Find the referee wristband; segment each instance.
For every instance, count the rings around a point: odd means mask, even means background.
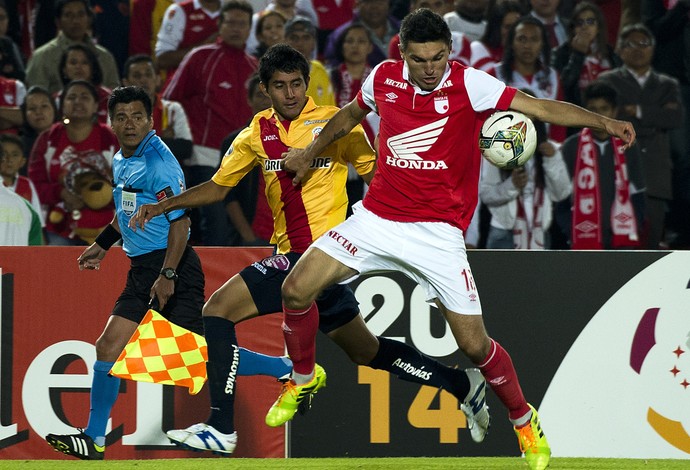
[[[108,224],[102,232],[96,237],[95,242],[97,244],[103,249],[107,251],[112,245],[121,239],[121,235],[112,225]]]

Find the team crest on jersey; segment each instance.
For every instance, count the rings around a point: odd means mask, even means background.
[[[434,97],[434,107],[436,112],[440,114],[444,114],[448,112],[449,108],[448,95],[444,93],[440,92]]]
[[[123,190],[122,193],[122,198],[121,203],[122,209],[125,215],[131,216],[135,213],[136,207],[136,194],[137,193]]]
[[[316,140],[319,137],[320,133],[323,129],[323,127],[314,127],[316,128],[312,129],[312,140]]]

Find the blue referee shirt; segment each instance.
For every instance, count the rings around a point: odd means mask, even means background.
[[[122,150],[117,152],[112,163],[114,186],[113,191],[117,217],[123,241],[123,249],[128,256],[132,257],[167,248],[170,221],[174,221],[184,214],[184,210],[174,210],[151,219],[146,225],[144,230],[138,228],[136,232],[129,228],[129,220],[143,204],[154,203],[182,192],[185,188],[183,172],[176,158],[155,132],[151,131],[144,138],[133,155],[127,158],[122,155]]]

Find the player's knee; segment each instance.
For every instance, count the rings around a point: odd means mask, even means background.
[[[221,302],[219,300],[219,296],[218,292],[214,292],[210,297],[205,303],[202,309],[202,316],[221,316],[222,308]]]
[[[490,339],[487,337],[480,337],[478,338],[465,338],[459,346],[465,356],[469,358],[473,363],[478,364],[484,361],[490,349]]]
[[[281,290],[282,299],[284,306],[290,309],[301,309],[306,308],[310,305],[312,300],[304,287],[300,285],[300,281],[292,276],[288,276],[283,283]]]
[[[109,339],[109,337],[105,335],[101,335],[96,341],[95,346],[96,350],[96,354],[97,360],[107,361],[112,362],[116,360],[120,353],[122,349],[119,345]]]

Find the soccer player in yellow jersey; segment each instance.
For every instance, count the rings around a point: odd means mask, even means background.
[[[346,183],[348,161],[366,181],[371,181],[375,168],[375,156],[360,125],[336,144],[328,147],[318,157],[300,186],[292,186],[293,175],[281,170],[280,155],[290,147],[302,148],[318,137],[320,130],[339,109],[331,106],[316,106],[306,94],[309,78],[309,64],[302,54],[283,43],[270,48],[261,59],[259,69],[261,89],[271,98],[272,108],[258,113],[247,128],[240,133],[229,149],[218,171],[211,180],[157,204],[142,206],[130,224],[144,229],[150,219],[176,208],[195,207],[222,200],[230,189],[256,165],[260,165],[266,182],[266,195],[274,217],[273,242],[277,245],[276,254],[252,264],[230,279],[210,297],[202,310],[209,356],[207,365],[211,398],[211,413],[206,422],[193,425],[186,429],[168,431],[169,440],[182,447],[228,455],[234,451],[237,441],[233,420],[233,408],[239,364],[247,351],[238,347],[234,324],[257,316],[281,311],[281,287],[283,281],[301,255],[318,237],[345,219],[347,206]],[[286,342],[294,341],[294,329],[315,330],[319,328],[339,345],[355,363],[389,371],[406,380],[446,389],[462,401],[473,439],[479,441],[483,439],[489,424],[489,414],[484,398],[486,385],[477,369],[464,371],[447,367],[403,343],[375,336],[366,328],[353,293],[346,285],[335,285],[318,298],[320,316],[317,322],[297,322],[290,332],[284,328]],[[266,423],[271,426],[281,425],[293,417],[300,403],[326,385],[326,373],[320,366],[304,368],[303,363],[314,360],[314,347],[298,349],[300,354],[292,355],[293,367],[292,378],[285,381],[281,396],[268,413]]]

